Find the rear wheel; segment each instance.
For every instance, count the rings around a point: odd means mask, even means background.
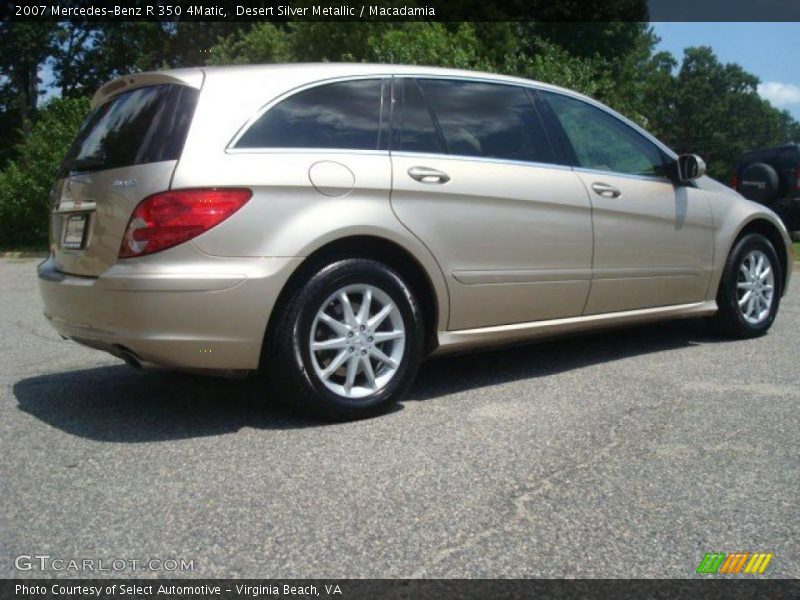
[[[769,240],[759,233],[753,233],[745,236],[736,243],[728,258],[719,288],[717,299],[719,310],[712,321],[720,332],[733,337],[746,338],[765,334],[773,323],[778,310],[783,282],[780,265],[776,252]]]
[[[378,413],[401,397],[412,383],[422,356],[423,330],[419,306],[410,288],[400,275],[382,263],[365,259],[345,259],[326,266],[317,272],[284,303],[267,350],[266,359],[273,386],[287,399],[300,408],[326,418],[344,420],[366,417]]]

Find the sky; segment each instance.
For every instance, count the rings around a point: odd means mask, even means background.
[[[670,51],[680,62],[683,56],[683,48],[691,46],[707,45],[711,47],[721,62],[737,63],[760,79],[759,94],[777,107],[788,110],[796,119],[800,120],[800,69],[798,47],[800,40],[800,22],[777,23],[773,22],[756,23],[752,22],[659,22],[651,24],[661,41],[656,49]]]

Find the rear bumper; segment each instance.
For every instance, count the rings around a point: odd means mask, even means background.
[[[302,258],[221,258],[207,257],[189,264],[166,265],[139,259],[117,264],[97,278],[67,275],[57,270],[52,256],[38,267],[39,284],[46,317],[60,334],[75,341],[122,357],[129,351],[141,362],[183,369],[218,370],[255,370],[259,365],[262,345],[269,316],[280,291]]]

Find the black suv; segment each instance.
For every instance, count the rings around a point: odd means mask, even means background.
[[[739,161],[734,172],[732,187],[748,199],[769,206],[782,220],[789,232],[800,232],[800,144],[795,143],[783,146],[749,151]]]

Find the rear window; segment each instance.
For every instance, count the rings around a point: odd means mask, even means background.
[[[376,150],[380,148],[382,123],[382,102],[384,82],[380,79],[346,81],[317,86],[298,93],[280,102],[265,112],[241,137],[236,144],[235,148],[306,148]]]
[[[59,176],[63,177],[73,173],[116,168],[162,161],[177,160],[180,156],[194,111],[199,92],[193,88],[172,84],[166,84],[139,88],[121,94],[94,109],[87,118],[62,163]]]

